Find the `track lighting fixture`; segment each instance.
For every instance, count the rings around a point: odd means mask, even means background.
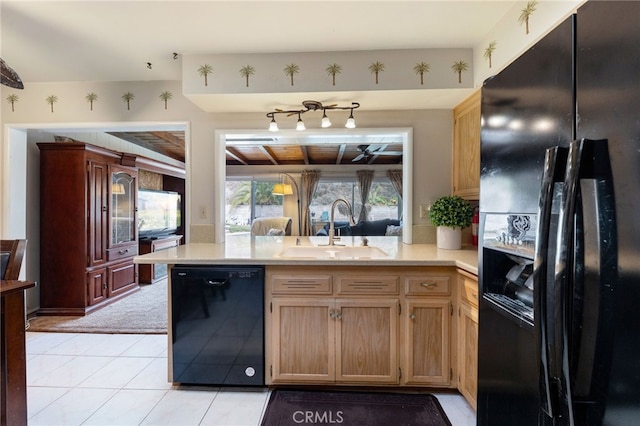
[[[301,117],[301,115],[309,111],[313,111],[322,110],[323,114],[321,122],[321,127],[325,128],[330,127],[332,123],[326,113],[327,110],[349,110],[350,114],[345,126],[347,128],[355,128],[356,126],[355,120],[353,116],[353,110],[359,108],[360,104],[356,102],[352,102],[350,106],[338,106],[337,104],[325,105],[317,101],[309,100],[301,102],[304,108],[299,110],[288,110],[276,109],[273,111],[266,114],[267,117],[271,119],[269,126],[269,131],[278,131],[279,129],[275,119],[275,114],[285,114],[288,116],[297,115],[298,118],[296,126],[296,130],[305,130],[305,125]]]
[[[148,69],[152,69],[152,64],[151,62],[147,62],[146,65]]]

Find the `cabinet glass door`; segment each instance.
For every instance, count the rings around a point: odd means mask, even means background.
[[[111,182],[111,246],[132,242],[136,240],[135,216],[136,208],[136,181],[135,176],[125,172],[113,172]]]

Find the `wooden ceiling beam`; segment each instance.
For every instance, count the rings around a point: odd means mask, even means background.
[[[346,152],[346,144],[341,144],[339,147],[337,157],[336,155],[336,160],[335,164],[340,165],[344,156],[345,150]]]
[[[271,163],[275,165],[279,165],[280,164],[277,160],[277,155],[275,155],[273,151],[270,147],[262,145],[261,147],[260,145],[260,150],[268,159]]]
[[[226,149],[226,155],[231,157],[237,161],[244,165],[249,165],[249,164],[248,160],[241,155],[238,151],[231,147],[227,146]]]
[[[185,143],[184,139],[182,139],[174,135],[173,133],[164,131],[154,131],[149,133],[150,134],[176,147],[180,148],[184,150],[185,148]]]
[[[302,145],[298,148],[300,148],[303,160],[303,162],[305,165],[309,165],[310,163],[309,159],[308,150],[306,146],[304,145]]]

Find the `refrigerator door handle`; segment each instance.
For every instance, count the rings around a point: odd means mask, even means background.
[[[603,393],[595,388],[608,373],[608,369],[611,345],[606,343],[614,333],[610,330],[612,309],[609,308],[614,294],[608,286],[616,281],[617,249],[612,175],[606,140],[597,141],[582,139],[572,142],[570,147],[563,193],[564,202],[560,217],[558,242],[556,257],[554,284],[559,292],[562,324],[562,356],[560,384],[560,409],[571,425],[586,422],[586,417],[593,416],[593,408],[583,410],[577,406],[593,406],[598,393]]]
[[[549,291],[548,280],[550,263],[548,257],[549,245],[557,241],[550,241],[551,235],[551,221],[556,183],[563,182],[568,148],[554,147],[546,150],[539,202],[538,219],[533,275],[534,286],[534,317],[537,343],[540,356],[540,365],[539,384],[541,399],[541,408],[547,415],[553,418],[558,404],[557,379],[553,374],[551,366],[557,363],[554,359],[553,351],[549,350],[553,343],[553,334],[548,332],[554,328],[553,317],[549,318],[547,295]]]

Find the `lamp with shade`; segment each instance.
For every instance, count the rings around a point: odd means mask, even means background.
[[[294,193],[292,184],[278,183],[273,186],[272,193],[274,195],[282,195],[280,196],[293,195]],[[300,194],[298,185],[295,179],[290,175],[286,173],[282,173],[282,175],[288,177],[291,181],[295,187],[297,199],[297,207],[298,229],[298,234],[301,234],[302,231],[301,226],[301,219],[300,198]]]

